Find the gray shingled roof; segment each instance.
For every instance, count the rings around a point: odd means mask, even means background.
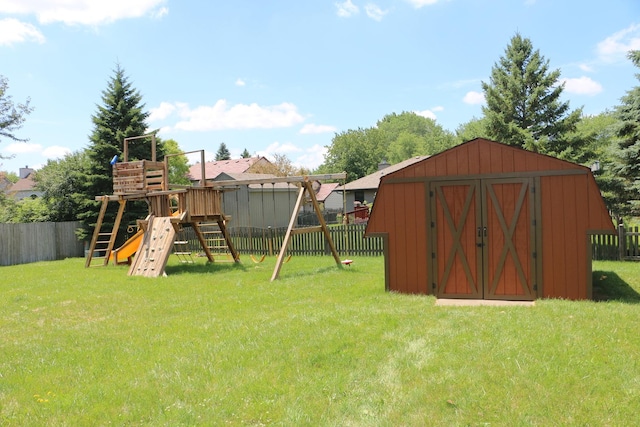
[[[391,173],[430,157],[428,156],[417,156],[413,157],[375,172],[359,179],[355,180],[337,188],[336,191],[340,191],[344,190],[349,191],[374,189],[378,188],[381,178],[385,175]]]

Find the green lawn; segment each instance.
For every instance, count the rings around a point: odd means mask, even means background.
[[[179,265],[171,258],[166,278],[151,279],[126,276],[126,267],[84,268],[82,258],[0,268],[0,426],[197,425],[421,426],[426,425],[633,425],[640,419],[640,263],[594,262],[595,294],[605,302],[541,300],[533,307],[436,307],[432,297],[384,293],[383,258],[356,258],[351,268],[337,269],[331,257],[295,257],[283,267],[280,281],[269,282],[275,257],[260,264],[215,264]]]

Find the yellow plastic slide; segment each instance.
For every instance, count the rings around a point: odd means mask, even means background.
[[[118,263],[125,262],[136,253],[139,247],[144,235],[144,231],[141,229],[130,238],[120,247],[112,252],[109,258],[109,263],[117,250],[117,255],[116,264]]]

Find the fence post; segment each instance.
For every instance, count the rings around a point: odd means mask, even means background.
[[[618,225],[618,260],[624,260],[625,256],[626,241],[625,234],[624,223],[623,225],[622,223]]]

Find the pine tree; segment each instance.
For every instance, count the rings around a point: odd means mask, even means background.
[[[226,160],[230,160],[231,156],[229,151],[225,143],[223,141],[220,145],[215,158],[216,161]]]
[[[559,84],[560,70],[549,71],[549,62],[540,54],[539,50],[534,50],[530,40],[516,33],[505,50],[505,55],[493,66],[489,83],[481,82],[487,104],[483,109],[487,122],[487,131],[491,138],[508,144],[562,157],[563,153],[570,147],[564,137],[566,133],[572,131],[580,118],[581,110],[569,111],[569,103],[559,100],[564,88]]]
[[[244,158],[250,158],[251,156],[251,155],[247,149],[245,148],[243,152],[241,153],[241,157]]]
[[[149,113],[144,110],[145,106],[142,102],[142,97],[129,81],[119,63],[102,94],[102,105],[98,105],[97,113],[92,116],[94,127],[87,152],[89,163],[83,191],[85,197],[83,209],[78,218],[84,222],[85,227],[78,237],[86,239],[93,230],[98,216],[100,203],[94,200],[96,196],[113,194],[111,159],[117,155],[122,160],[124,145],[124,138],[143,135],[146,133]],[[119,240],[121,240],[128,225],[135,224],[136,219],[144,218],[148,212],[144,203],[135,203],[129,202],[120,226]],[[148,140],[142,139],[129,143],[129,161],[147,159],[151,159],[151,145]],[[111,203],[104,220],[105,227],[112,226],[117,208],[117,203]],[[161,159],[164,154],[162,143],[156,148],[157,158]]]
[[[640,215],[640,86],[636,86],[630,90],[626,94],[621,100],[622,104],[617,107],[615,111],[615,115],[619,122],[616,130],[616,134],[620,151],[621,159],[617,173],[624,179],[626,188],[626,195],[628,202],[628,213],[635,215]],[[628,57],[633,62],[636,67],[640,68],[640,50],[629,51]],[[640,79],[640,74],[636,74],[637,78]]]

